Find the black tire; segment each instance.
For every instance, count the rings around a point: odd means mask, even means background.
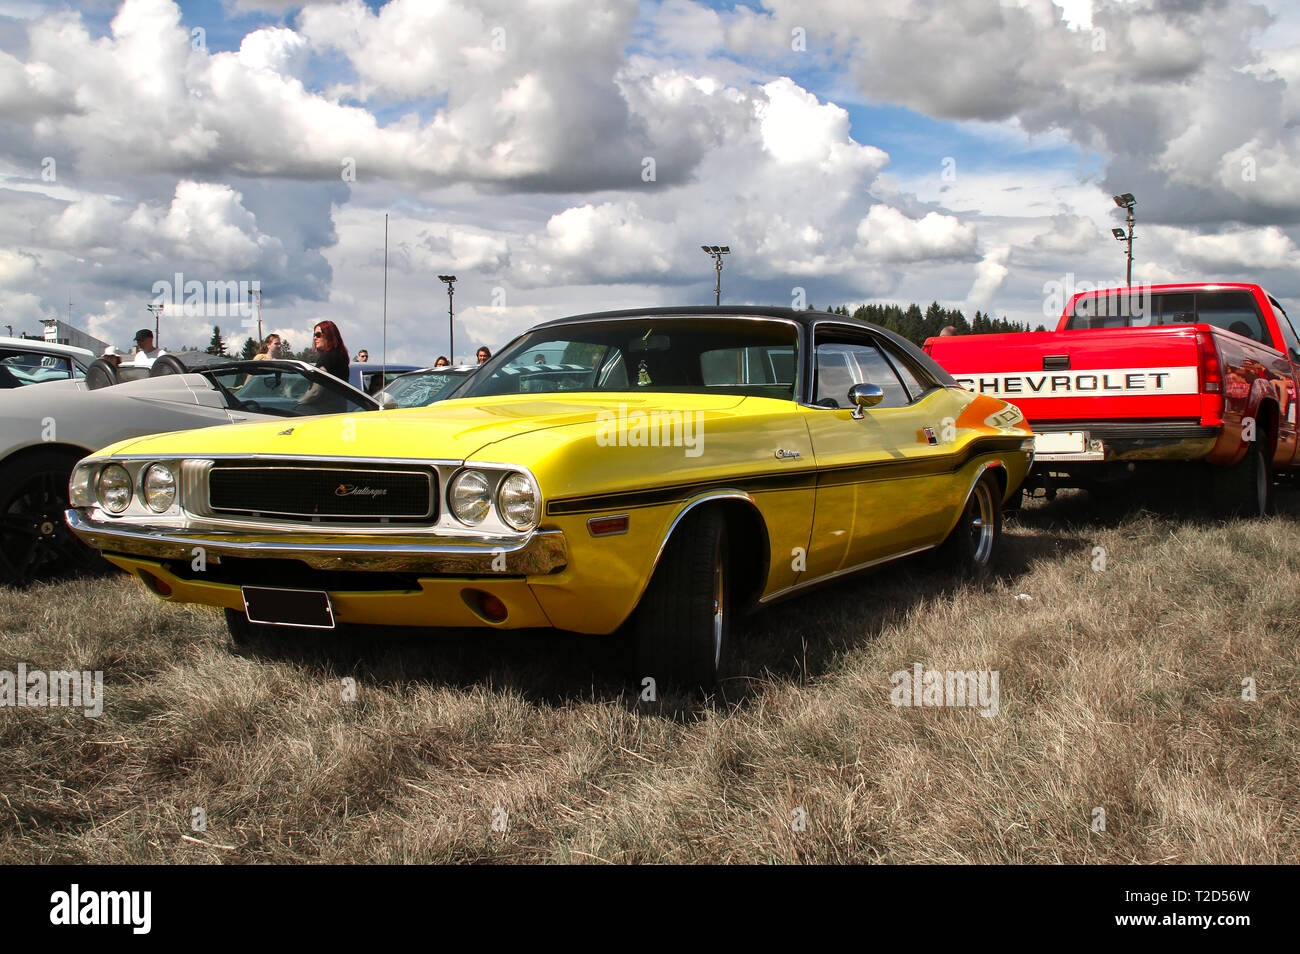
[[[632,637],[636,641],[632,677],[638,687],[646,677],[652,677],[659,692],[667,688],[687,691],[715,689],[727,668],[731,646],[731,577],[726,560],[726,524],[721,510],[706,506],[689,513],[673,532],[632,620]]]
[[[987,471],[977,482],[969,495],[956,525],[939,549],[939,559],[965,576],[982,579],[989,574],[997,558],[1002,536],[1002,517],[1001,492],[996,476]]]
[[[150,377],[172,374],[180,374],[187,373],[188,369],[180,359],[170,354],[163,354],[155,358],[149,372]]]
[[[1273,482],[1272,465],[1264,450],[1269,444],[1266,435],[1260,435],[1261,439],[1248,443],[1246,453],[1240,462],[1230,467],[1213,467],[1211,473],[1211,483],[1214,508],[1219,515],[1227,517],[1262,517],[1273,513]]]
[[[117,366],[102,357],[93,361],[88,367],[85,378],[87,388],[92,390],[115,385],[121,380]]]
[[[47,449],[29,453],[0,466],[0,582],[14,586],[24,586],[38,579],[48,579],[70,574],[101,570],[107,566],[97,553],[79,540],[67,525],[65,512],[68,507],[68,483],[71,471],[82,455],[64,450]]]

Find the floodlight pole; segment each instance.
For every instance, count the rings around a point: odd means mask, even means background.
[[[155,349],[160,348],[160,326],[159,317],[164,307],[162,303],[151,303],[146,306],[148,311],[155,317],[155,334],[154,339]]]
[[[723,264],[722,256],[730,253],[730,246],[714,246],[701,246],[702,250],[713,258],[715,262],[716,279],[715,284],[715,306],[720,305],[721,279]]]
[[[1126,287],[1131,287],[1132,280],[1134,226],[1135,220],[1133,206],[1131,203],[1127,208],[1126,222],[1127,226],[1126,253],[1127,259],[1126,282]]]
[[[453,366],[455,365],[454,352],[454,285],[458,278],[453,275],[440,275],[438,279],[447,285],[449,305],[449,357]]]
[[[1126,287],[1131,287],[1132,281],[1133,248],[1134,232],[1134,208],[1136,200],[1132,193],[1124,193],[1112,197],[1115,204],[1126,211],[1126,217],[1127,233],[1122,233],[1119,229],[1114,230],[1115,237],[1126,244],[1126,259],[1127,263],[1126,278]]]

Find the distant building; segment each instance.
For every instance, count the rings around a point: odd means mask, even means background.
[[[53,318],[41,319],[44,326],[43,340],[48,343],[54,343],[86,348],[96,355],[102,354],[104,349],[109,343],[101,340],[61,320]]]

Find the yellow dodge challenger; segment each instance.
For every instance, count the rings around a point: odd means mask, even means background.
[[[625,632],[635,640],[635,679],[709,688],[728,669],[734,615],[846,574],[940,546],[971,573],[988,569],[1000,540],[1002,504],[1018,489],[1032,461],[1032,434],[1013,404],[964,391],[918,347],[874,325],[825,313],[761,307],[694,307],[615,311],[557,320],[534,327],[503,348],[449,399],[429,407],[223,426],[122,441],[83,460],[72,472],[67,520],[78,536],[163,599],[222,607],[236,643],[268,627],[331,628],[342,623],[498,629],[552,627],[590,634]]]

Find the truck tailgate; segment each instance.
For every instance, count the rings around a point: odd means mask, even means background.
[[[1201,405],[1198,389],[1198,353],[1195,332],[1191,326],[1158,327],[940,337],[928,340],[925,350],[965,388],[1015,403],[1034,427],[1055,422],[1200,419]]]

